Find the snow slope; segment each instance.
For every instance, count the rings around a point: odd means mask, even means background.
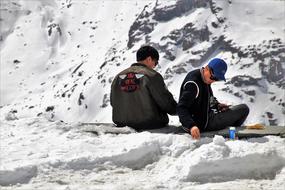
[[[190,0],[168,1],[132,1],[124,0],[112,1],[108,0],[88,1],[57,0],[49,1],[20,1],[6,0],[1,2],[1,83],[0,87],[1,99],[1,113],[6,114],[12,111],[17,111],[18,117],[35,117],[39,115],[50,115],[50,118],[63,120],[67,122],[77,121],[100,122],[111,122],[111,109],[109,99],[110,85],[114,76],[135,61],[135,52],[142,45],[147,43],[156,47],[162,56],[157,70],[163,75],[170,90],[178,101],[180,84],[188,71],[202,66],[214,57],[222,57],[229,63],[229,70],[226,75],[227,83],[221,82],[213,85],[214,91],[219,100],[230,104],[247,103],[251,109],[247,123],[259,122],[269,125],[285,125],[284,115],[285,51],[284,1],[267,0],[241,1]],[[179,124],[177,118],[173,118],[172,123]]]

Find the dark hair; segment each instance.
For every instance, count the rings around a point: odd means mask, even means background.
[[[137,61],[142,61],[146,59],[146,58],[150,56],[151,58],[157,60],[158,62],[159,58],[159,54],[158,51],[154,48],[150,46],[144,46],[142,47],[137,51],[136,55]]]

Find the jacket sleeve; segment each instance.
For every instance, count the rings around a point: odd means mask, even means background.
[[[197,84],[193,81],[187,81],[189,82],[184,84],[187,84],[183,86],[181,92],[180,97],[177,108],[177,112],[179,117],[179,119],[182,124],[184,130],[188,132],[189,132],[192,127],[196,125],[195,121],[193,120],[192,115],[190,112],[190,110],[194,108],[191,107],[194,102],[196,97],[198,96],[199,90]]]
[[[148,88],[153,98],[162,111],[163,111],[171,115],[176,115],[177,113],[176,111],[177,103],[174,99],[172,94],[168,91],[161,75],[159,74],[157,74],[150,78]]]

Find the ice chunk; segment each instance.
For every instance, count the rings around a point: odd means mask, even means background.
[[[225,146],[225,140],[222,136],[216,135],[215,135],[213,139],[213,143],[216,145]]]

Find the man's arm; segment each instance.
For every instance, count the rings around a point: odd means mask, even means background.
[[[150,79],[148,87],[152,96],[160,108],[162,110],[171,115],[175,115],[177,113],[176,110],[177,103],[174,99],[172,95],[167,89],[162,77],[160,74],[157,74],[151,78]]]
[[[223,112],[228,110],[229,109],[229,105],[222,103],[219,102],[216,98],[215,96],[214,98],[214,102],[215,100],[214,104],[215,102],[216,108],[219,110],[217,111]]]
[[[227,111],[229,108],[230,107],[226,104],[222,103],[221,104],[213,94],[213,92],[210,86],[210,93],[213,98],[213,102],[212,102],[214,106],[215,107],[221,112]]]
[[[193,119],[191,114],[189,110],[193,109],[191,107],[195,100],[195,99],[198,95],[198,88],[197,84],[193,81],[192,82],[184,83],[186,84],[183,88],[181,93],[177,108],[177,112],[179,117],[179,119],[183,126],[183,129],[190,133],[193,126],[197,128],[197,126],[194,120]]]

